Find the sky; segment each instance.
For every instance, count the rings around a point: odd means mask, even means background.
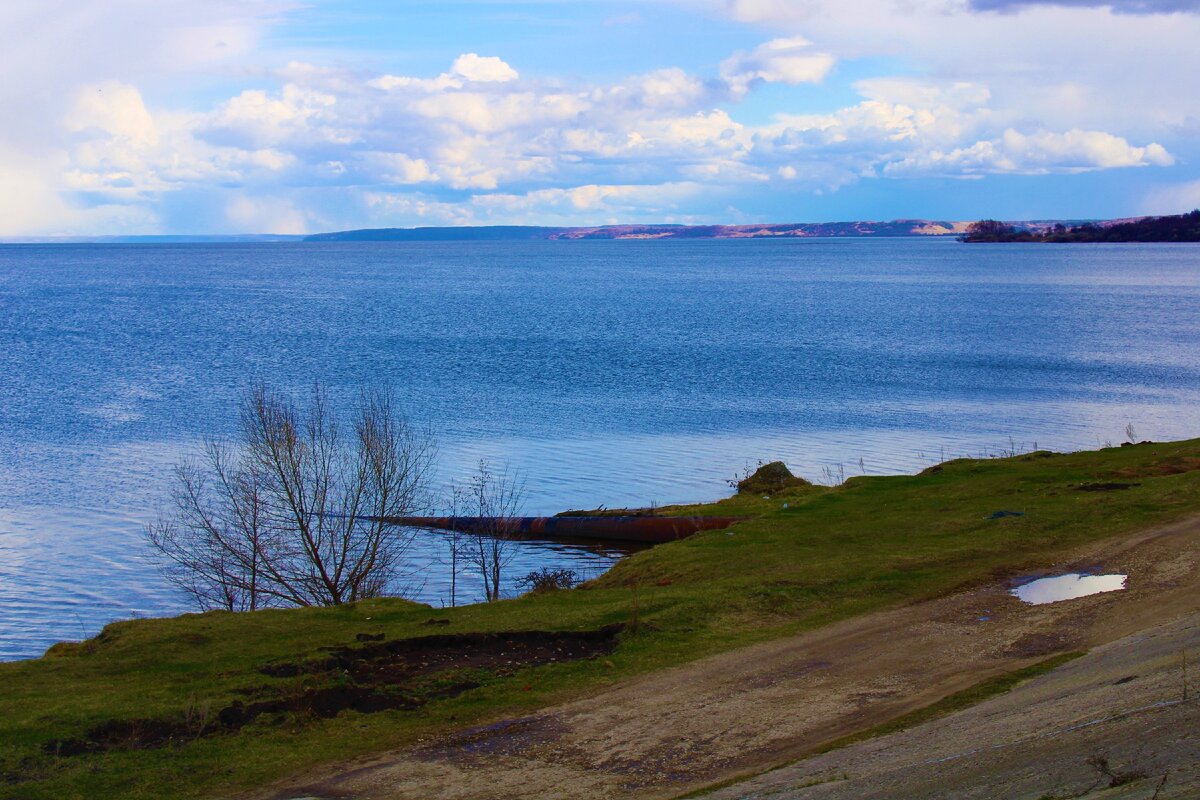
[[[526,0],[307,0],[6,0],[0,7],[0,236],[317,232],[350,228],[436,225],[795,222],[921,218],[1083,219],[1184,212],[1200,205],[1200,0]]]

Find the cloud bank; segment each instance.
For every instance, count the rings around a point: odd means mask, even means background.
[[[98,203],[135,205],[164,194],[213,184],[274,192],[279,197],[319,189],[356,195],[377,221],[463,222],[664,218],[682,214],[689,196],[743,185],[780,183],[825,192],[863,179],[926,176],[970,177],[987,174],[1042,174],[1172,164],[1172,154],[1155,142],[1136,143],[1106,131],[1013,126],[988,105],[992,94],[981,85],[892,79],[861,82],[861,102],[826,114],[778,115],[769,124],[744,125],[719,106],[743,95],[756,82],[798,83],[819,80],[830,67],[812,60],[807,43],[775,41],[724,61],[719,79],[707,81],[674,69],[628,77],[619,83],[567,87],[553,80],[525,79],[500,57],[466,54],[438,76],[367,75],[297,63],[278,71],[276,90],[246,90],[201,113],[149,108],[136,87],[110,82],[80,88],[63,122],[72,140],[66,154],[65,187]],[[273,233],[305,228],[293,203],[284,203],[276,216],[249,214],[241,197],[229,209],[230,223],[248,229],[278,221]]]
[[[1034,8],[1015,14],[982,14],[958,0],[730,0],[720,10],[735,21],[764,29],[759,45],[717,53],[707,71],[668,66],[596,82],[532,70],[505,53],[466,50],[423,75],[304,60],[257,67],[254,46],[283,12],[269,5],[215,3],[184,17],[149,3],[119,2],[107,14],[151,15],[150,25],[184,53],[171,76],[222,69],[245,87],[213,92],[203,103],[175,104],[156,80],[171,59],[156,50],[107,67],[86,52],[79,71],[49,76],[61,101],[52,106],[26,95],[35,114],[0,131],[0,178],[15,188],[0,206],[0,234],[205,230],[288,233],[364,225],[706,221],[736,217],[738,198],[764,193],[822,195],[871,181],[897,185],[920,180],[1080,174],[1111,170],[1168,170],[1180,163],[1175,145],[1200,115],[1200,99],[1126,75],[1134,50],[1154,66],[1200,63],[1191,43],[1200,30],[1194,17],[1118,16],[1110,9]],[[818,112],[790,110],[785,103],[765,117],[741,112],[759,91],[819,92],[841,72],[882,54],[910,62],[905,74],[881,74],[852,81]],[[1140,43],[1156,36],[1158,48],[1145,52]],[[1111,59],[1091,58],[1101,48]]]
[[[1032,6],[1056,6],[1082,8],[1107,8],[1121,14],[1156,14],[1195,13],[1200,12],[1200,0],[971,0],[970,7],[975,10],[1009,12]]]

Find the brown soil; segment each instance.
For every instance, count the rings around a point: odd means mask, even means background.
[[[584,698],[522,718],[506,720],[301,778],[257,796],[278,798],[313,797],[371,799],[626,797],[666,798],[741,775],[754,774],[815,752],[822,744],[922,708],[988,678],[1028,666],[1058,652],[1091,649],[1200,609],[1200,518],[1080,550],[1069,562],[1044,566],[1067,572],[1085,565],[1128,573],[1128,589],[1044,606],[1027,606],[1010,595],[1007,582],[841,622],[806,634],[716,656],[635,679]]]
[[[707,795],[712,800],[747,798],[847,800],[964,800],[968,798],[1026,800],[1079,798],[1180,800],[1200,797],[1200,706],[1195,693],[1200,681],[1185,672],[1182,652],[1195,656],[1200,646],[1200,613],[1117,640],[1010,692],[936,721],[809,758]]]
[[[611,652],[621,628],[618,624],[593,631],[572,632],[517,631],[513,632],[434,635],[355,647],[328,648],[326,657],[302,662],[284,662],[264,666],[261,671],[273,678],[317,673],[350,675],[356,682],[381,685],[397,685],[422,675],[450,670],[475,669],[511,671],[515,669],[555,662],[588,658]]]
[[[383,634],[358,634],[355,639],[368,645],[325,648],[326,655],[312,660],[271,664],[259,670],[271,678],[300,679],[283,685],[269,685],[243,690],[248,701],[236,700],[210,716],[184,712],[165,718],[104,720],[79,737],[54,740],[44,744],[44,751],[64,757],[115,749],[151,749],[187,742],[201,737],[233,732],[264,716],[277,723],[304,718],[330,718],[347,709],[366,714],[398,709],[415,709],[434,699],[452,697],[479,686],[481,678],[502,676],[536,665],[595,657],[613,651],[621,625],[591,631],[575,632],[522,631],[487,634],[435,635],[383,643]]]
[[[1136,468],[1131,468],[1111,471],[1110,476],[1118,478],[1137,478],[1174,475],[1193,471],[1200,470],[1200,458],[1185,456],[1174,456],[1149,465],[1141,465]]]

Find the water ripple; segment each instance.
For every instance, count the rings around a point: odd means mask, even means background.
[[[340,399],[350,398],[367,376],[394,382],[409,413],[440,432],[442,483],[463,476],[479,458],[510,462],[527,480],[527,513],[696,501],[722,496],[732,476],[760,460],[781,459],[806,478],[913,471],[945,458],[1041,447],[1070,451],[1120,439],[1131,421],[1141,439],[1183,438],[1200,434],[1200,248],[1140,246],[968,248],[947,240],[447,243],[396,245],[48,246],[0,248],[0,660],[34,656],[55,640],[90,636],[110,620],[185,611],[187,604],[160,577],[141,534],[164,500],[169,468],[204,437],[230,435],[235,401],[253,377],[301,392],[317,377]],[[430,533],[414,551],[410,589],[433,606],[449,602],[444,540]],[[619,552],[527,542],[512,573],[550,563],[593,575],[610,565]],[[468,577],[461,600],[479,593]]]

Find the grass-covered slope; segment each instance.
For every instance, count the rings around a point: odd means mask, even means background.
[[[667,509],[669,513],[745,514],[754,517],[727,531],[713,531],[638,554],[584,588],[455,609],[432,609],[395,599],[338,608],[188,616],[113,624],[90,642],[57,646],[42,660],[0,665],[0,798],[213,797],[321,763],[411,742],[436,732],[524,711],[638,673],[886,606],[921,599],[1044,564],[1073,546],[1200,512],[1200,440],[1063,455],[1037,453],[1005,459],[952,461],[916,476],[855,477],[839,488],[797,486],[771,496],[744,494],[711,505]],[[1024,514],[992,518],[998,510]]]

